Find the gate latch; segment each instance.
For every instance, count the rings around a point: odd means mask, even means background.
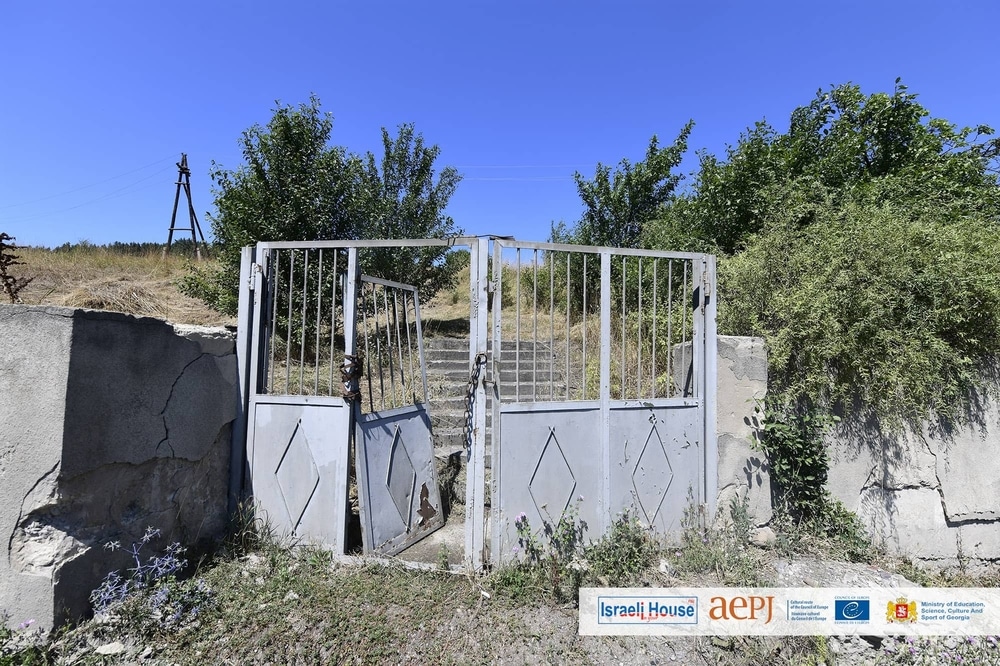
[[[255,262],[251,265],[250,269],[250,273],[248,277],[248,288],[250,291],[254,291],[255,287],[256,276],[262,272],[262,268],[261,264]]]

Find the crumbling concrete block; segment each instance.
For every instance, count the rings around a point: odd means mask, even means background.
[[[0,557],[0,604],[15,624],[31,617],[48,630],[89,612],[89,595],[109,571],[123,565],[122,556],[102,548],[108,541],[137,542],[149,525],[163,530],[163,546],[174,540],[195,548],[220,538],[226,527],[230,428],[238,407],[235,347],[231,333],[188,328],[178,331],[162,320],[78,309],[0,305],[0,484],[0,530],[6,537],[6,557]]]

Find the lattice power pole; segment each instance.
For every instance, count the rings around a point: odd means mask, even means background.
[[[197,219],[192,200],[190,181],[190,170],[188,166],[186,153],[181,153],[181,161],[176,164],[179,171],[171,221],[167,242],[163,252],[164,258],[169,252],[175,231],[191,231],[197,261],[202,259],[198,238],[201,237],[201,244],[205,246],[207,254],[207,244]],[[176,220],[180,195],[182,188],[186,196],[190,223],[190,227],[176,227]]]

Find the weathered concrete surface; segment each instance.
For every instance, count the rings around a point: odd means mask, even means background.
[[[831,457],[828,485],[831,494],[857,513],[872,536],[891,551],[929,564],[947,567],[962,565],[976,570],[1000,561],[1000,407],[995,400],[983,398],[980,410],[963,425],[946,428],[925,423],[919,432],[907,427],[888,433],[873,421],[860,422],[845,419],[827,441]]]
[[[718,444],[718,516],[728,517],[731,502],[747,498],[750,517],[755,525],[766,525],[772,516],[770,473],[764,454],[753,448],[753,419],[766,393],[767,381],[767,359],[764,341],[760,338],[725,336],[718,336],[718,361],[717,416]]]
[[[151,544],[149,554],[174,540],[193,547],[218,538],[225,530],[230,426],[237,410],[237,374],[233,340],[229,334],[186,327],[176,332],[168,322],[113,313],[46,307],[0,306],[0,463],[0,530],[7,538],[6,557],[0,557],[0,607],[10,612],[12,624],[31,617],[48,629],[87,612],[89,592],[123,559],[102,547],[113,539],[127,545],[138,540],[148,525],[162,529],[164,538]]]

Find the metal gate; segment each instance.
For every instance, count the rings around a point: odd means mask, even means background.
[[[492,255],[492,317],[490,378],[493,386],[492,559],[498,563],[512,558],[518,539],[517,521],[531,533],[554,527],[566,515],[586,526],[585,540],[601,537],[623,512],[628,512],[661,535],[678,537],[685,509],[694,502],[714,512],[716,447],[715,424],[714,256],[520,242],[496,238]]]
[[[515,521],[521,513],[534,530],[555,524],[570,511],[587,526],[586,539],[598,538],[627,510],[661,534],[677,534],[685,507],[695,502],[714,514],[716,496],[715,381],[715,258],[707,255],[522,242],[497,237],[353,242],[265,243],[244,250],[240,302],[239,337],[248,477],[244,484],[242,448],[234,446],[232,498],[248,489],[276,528],[343,553],[347,518],[350,442],[354,436],[365,551],[397,552],[442,523],[431,445],[418,297],[413,287],[359,274],[358,252],[376,248],[463,247],[469,249],[469,373],[467,402],[465,559],[470,568],[509,559],[517,537]],[[362,361],[367,371],[358,387],[340,373],[345,359]],[[239,422],[233,440],[243,442]]]
[[[361,324],[357,334],[359,342],[358,356],[364,368],[356,414],[356,432],[358,493],[365,551],[390,555],[399,551],[444,525],[434,460],[432,430],[427,404],[427,383],[418,291],[416,287],[362,275],[358,302]]]
[[[245,461],[234,446],[232,502],[242,493],[252,494],[257,507],[276,531],[344,553],[348,520],[348,488],[352,440],[355,445],[356,479],[365,552],[395,553],[443,525],[427,407],[418,293],[414,287],[359,274],[358,247],[386,247],[408,242],[359,244],[346,242],[262,243],[243,252],[238,335],[244,417],[234,433],[234,441],[245,433]],[[446,241],[410,242],[410,246],[449,246]],[[353,366],[363,371],[352,377]]]

